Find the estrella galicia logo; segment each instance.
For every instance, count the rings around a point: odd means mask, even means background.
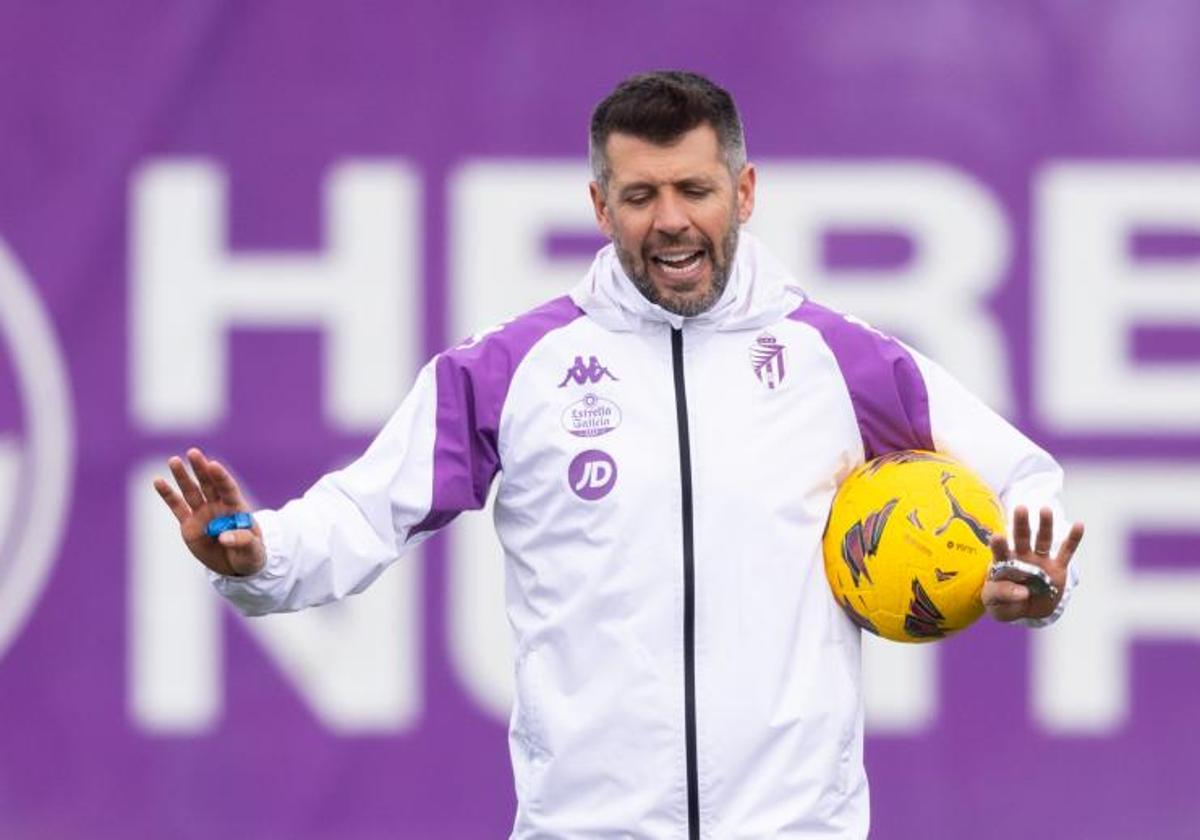
[[[573,365],[568,368],[564,378],[558,387],[563,389],[572,379],[577,384],[582,385],[587,383],[598,384],[605,376],[614,381],[620,381],[607,368],[599,363],[597,356],[589,356],[589,363],[584,365],[582,356],[576,356]]]
[[[65,364],[52,326],[37,296],[36,287],[0,240],[0,655],[17,634],[37,601],[57,553],[70,494],[74,457],[73,416]]]
[[[605,434],[615,429],[621,423],[621,411],[615,402],[592,393],[588,393],[581,399],[568,406],[564,411],[562,417],[562,425],[568,432],[578,437],[593,437]]]
[[[600,450],[587,450],[580,453],[572,460],[568,469],[568,481],[574,493],[585,501],[595,501],[605,496],[612,490],[617,478],[617,467],[611,456]]]

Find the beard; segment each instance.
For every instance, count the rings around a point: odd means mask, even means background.
[[[612,241],[621,266],[639,292],[649,301],[674,314],[684,317],[694,317],[711,309],[721,297],[728,283],[739,236],[739,226],[735,217],[731,217],[729,226],[722,240],[719,252],[708,237],[701,235],[697,237],[656,235],[650,237],[642,244],[640,261],[614,234]],[[712,277],[710,287],[699,297],[686,297],[662,292],[649,277],[650,253],[653,249],[684,246],[704,251],[711,263]]]

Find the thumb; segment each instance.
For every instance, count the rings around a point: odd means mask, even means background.
[[[223,532],[217,540],[224,549],[227,563],[235,575],[245,576],[257,573],[265,564],[265,548],[261,538],[251,529],[236,529]]]

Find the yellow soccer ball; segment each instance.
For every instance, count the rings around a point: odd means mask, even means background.
[[[845,479],[834,498],[823,541],[825,570],[836,600],[855,624],[885,638],[902,642],[926,642],[943,638],[972,624],[983,612],[980,594],[992,557],[989,545],[990,535],[1005,532],[1005,514],[993,492],[965,465],[934,451],[905,450],[887,454],[862,465]]]

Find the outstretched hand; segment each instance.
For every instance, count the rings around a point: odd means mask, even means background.
[[[1053,513],[1048,507],[1040,510],[1038,532],[1031,548],[1031,531],[1028,509],[1018,506],[1014,512],[1013,545],[1011,549],[1004,535],[993,535],[990,545],[995,563],[1013,558],[1036,565],[1048,573],[1055,588],[1052,593],[1034,594],[1029,587],[1012,581],[988,580],[984,583],[981,594],[983,604],[988,613],[997,620],[1007,622],[1023,618],[1039,619],[1047,617],[1054,612],[1065,592],[1068,566],[1083,537],[1084,527],[1082,523],[1074,523],[1055,556],[1051,558],[1050,551],[1053,541]]]
[[[255,521],[252,528],[226,531],[217,539],[209,537],[206,530],[208,523],[215,518],[250,510],[236,482],[224,466],[214,460],[208,460],[198,448],[188,449],[187,457],[195,476],[190,474],[183,460],[177,456],[168,459],[168,466],[178,486],[178,491],[165,479],[155,478],[154,487],[179,522],[182,537],[189,551],[208,568],[221,575],[244,576],[258,572],[265,563],[266,555],[260,527]]]

